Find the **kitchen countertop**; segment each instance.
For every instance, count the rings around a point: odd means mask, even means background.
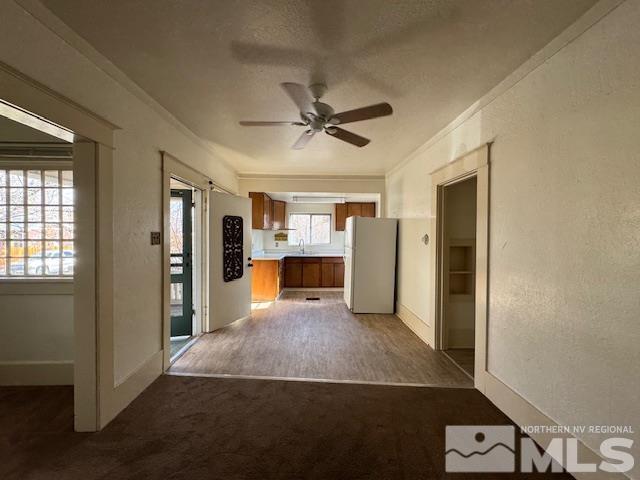
[[[290,251],[286,252],[252,252],[252,260],[280,260],[289,257],[343,257],[344,253],[342,252],[328,251],[330,252],[306,252],[303,254],[297,251]]]

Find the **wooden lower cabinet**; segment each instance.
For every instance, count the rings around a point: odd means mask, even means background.
[[[283,278],[284,272],[284,262],[276,260],[259,260],[253,260],[252,283],[252,301],[271,301],[277,298],[284,286]]]
[[[285,258],[285,287],[302,287],[302,264],[301,259],[295,259]]]
[[[344,283],[344,265],[342,257],[287,257],[284,266],[284,286],[290,288],[302,287],[305,288],[321,288],[342,287]]]
[[[321,284],[322,287],[334,287],[335,283],[335,277],[334,272],[335,268],[335,264],[331,263],[322,263],[322,267],[321,272],[322,273]]]
[[[344,287],[344,276],[345,270],[344,263],[342,260],[342,262],[334,264],[334,287]]]
[[[305,259],[302,265],[302,287],[307,288],[317,288],[321,286],[321,262],[314,259],[309,261]]]

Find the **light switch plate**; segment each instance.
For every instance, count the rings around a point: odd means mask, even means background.
[[[160,245],[161,243],[161,232],[151,232],[150,237],[150,241],[151,245]]]

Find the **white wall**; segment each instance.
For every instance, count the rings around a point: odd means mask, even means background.
[[[429,272],[428,247],[420,243],[420,236],[428,231],[434,212],[430,200],[430,171],[491,140],[489,290],[488,370],[553,420],[564,425],[633,425],[637,433],[640,428],[640,412],[637,402],[640,397],[640,322],[640,147],[638,124],[640,108],[640,1],[628,0],[545,61],[454,129],[430,142],[387,177],[388,216],[400,218],[399,302],[428,324],[432,324],[431,305],[426,304]],[[581,439],[596,449],[602,436],[586,434]],[[636,459],[640,439],[635,433]]]
[[[288,227],[289,215],[292,213],[318,213],[331,215],[331,243],[326,245],[308,245],[304,247],[308,251],[333,251],[344,252],[344,232],[335,230],[335,204],[320,204],[292,203],[287,202],[286,207],[286,222]],[[255,236],[257,231],[262,234],[261,239],[264,250],[297,250],[298,246],[289,245],[288,242],[279,242],[277,247],[274,237],[276,231],[260,230],[253,230]]]
[[[3,39],[0,43],[0,61],[72,100],[121,128],[115,134],[114,167],[114,251],[115,293],[114,316],[115,382],[119,384],[161,349],[162,289],[162,252],[160,247],[149,245],[149,232],[162,230],[161,193],[162,183],[160,150],[165,150],[232,190],[238,189],[235,172],[154,102],[130,85],[126,89],[121,78],[114,73],[113,65],[84,45],[78,37],[49,23],[45,26],[13,1],[2,2],[0,21]]]
[[[73,283],[33,283],[27,284],[13,283],[9,285],[0,285],[0,384],[73,384]]]

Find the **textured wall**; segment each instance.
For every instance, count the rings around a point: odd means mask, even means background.
[[[490,199],[489,371],[560,424],[630,424],[639,427],[640,369],[640,294],[640,137],[637,131],[640,105],[640,2],[628,0],[451,132],[441,138],[387,177],[388,216],[401,218],[399,301],[430,325],[431,306],[425,302],[429,274],[428,249],[418,239],[428,229],[431,215],[429,172],[484,143],[494,141],[491,154]],[[583,437],[592,448],[600,445],[597,436]]]
[[[116,381],[122,381],[161,348],[161,309],[162,253],[159,246],[149,246],[149,231],[160,231],[162,226],[161,177],[160,150],[166,150],[229,188],[238,188],[235,174],[218,158],[151,106],[123,87],[94,63],[12,1],[2,2],[0,21],[3,40],[0,44],[0,60],[21,72],[121,127],[115,134],[114,169],[115,327],[115,369]]]

